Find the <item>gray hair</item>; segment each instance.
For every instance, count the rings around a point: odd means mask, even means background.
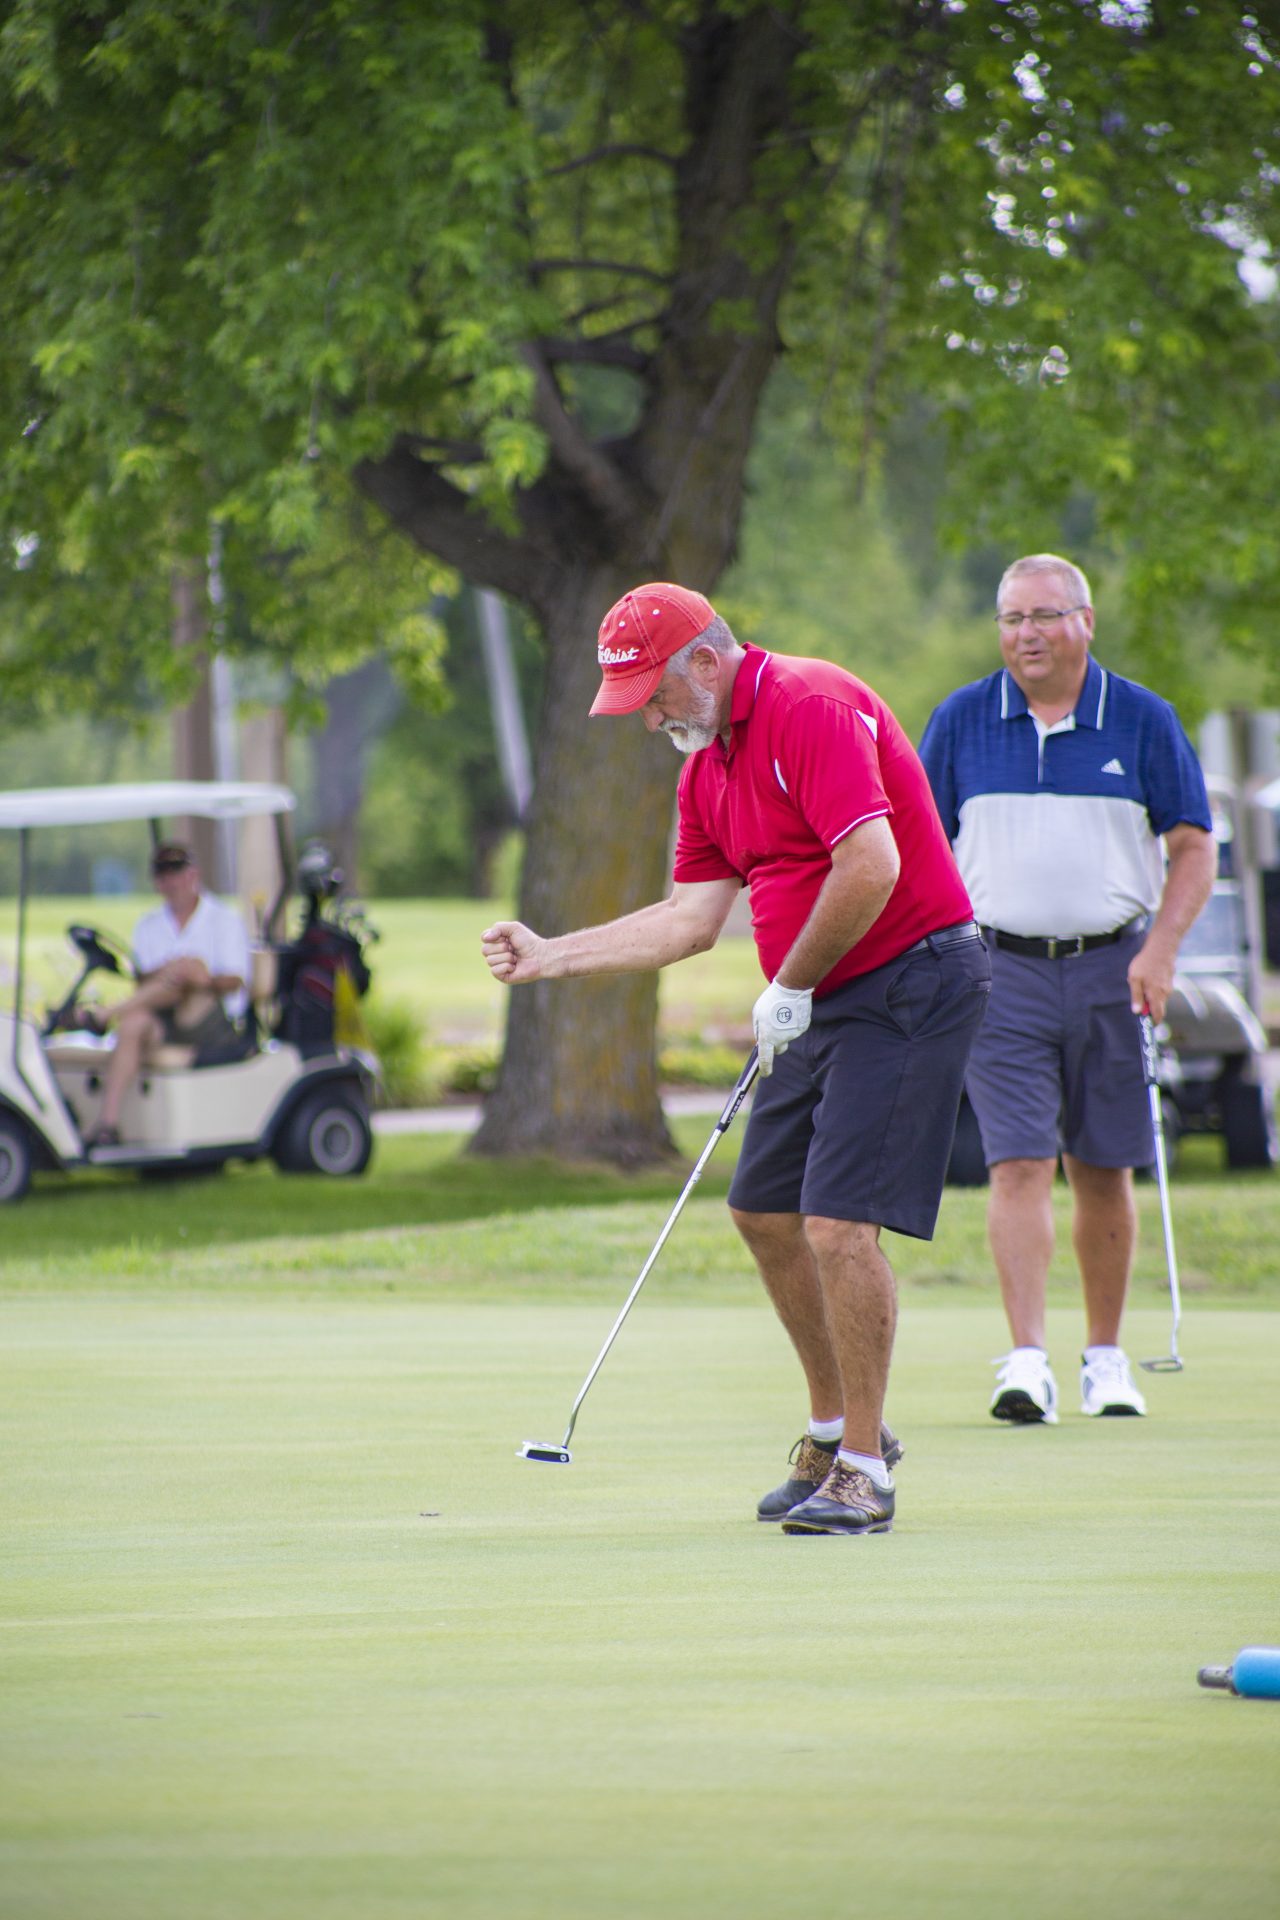
[[[720,616],[716,615],[705,629],[670,657],[667,663],[667,671],[673,671],[680,677],[686,678],[693,653],[700,647],[708,646],[718,653],[727,653],[738,645],[728,625]]]
[[[1046,572],[1056,572],[1064,577],[1075,600],[1082,605],[1092,607],[1091,591],[1088,580],[1082,570],[1069,560],[1051,553],[1042,553],[1018,558],[1007,568],[1001,579],[997,593],[997,606],[1008,582],[1015,577]]]

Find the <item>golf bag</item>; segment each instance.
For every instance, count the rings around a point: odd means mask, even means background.
[[[322,846],[314,843],[306,849],[299,866],[305,901],[304,923],[296,939],[276,948],[278,1013],[273,1036],[298,1047],[304,1057],[328,1051],[339,1038],[335,1028],[344,993],[348,1008],[367,993],[371,980],[361,934],[376,938],[359,911],[333,905],[343,877]]]
[[[352,933],[328,920],[318,918],[304,928],[296,940],[278,950],[278,994],[280,1009],[274,1036],[297,1046],[304,1056],[328,1050],[335,1044],[335,1011],[341,975],[346,974],[357,999],[366,993],[372,979],[359,941]]]

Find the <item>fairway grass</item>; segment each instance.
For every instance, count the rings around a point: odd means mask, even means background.
[[[35,1289],[3,1299],[5,1488],[0,1900],[3,1920],[658,1920],[845,1920],[963,1920],[1002,1913],[1259,1920],[1280,1895],[1280,1706],[1201,1692],[1196,1667],[1280,1636],[1280,1508],[1274,1414],[1280,1314],[1196,1304],[1184,1328],[1185,1374],[1148,1380],[1149,1420],[1088,1422],[1075,1413],[1076,1307],[1050,1316],[1065,1410],[1058,1429],[1007,1430],[985,1415],[1001,1328],[995,1303],[906,1287],[889,1416],[906,1440],[896,1532],[873,1540],[787,1538],[751,1517],[801,1424],[796,1375],[770,1311],[748,1290],[709,1306],[653,1289],[639,1304],[583,1409],[568,1469],[518,1461],[521,1439],[555,1440],[617,1308],[601,1297],[360,1294],[184,1293],[181,1255],[167,1282],[112,1296]],[[1164,1351],[1168,1313],[1143,1302],[1128,1329],[1133,1352]]]

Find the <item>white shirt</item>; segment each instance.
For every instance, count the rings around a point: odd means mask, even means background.
[[[250,976],[250,954],[247,934],[238,912],[211,895],[202,892],[193,913],[185,925],[180,925],[166,903],[144,916],[136,926],[133,939],[133,957],[138,974],[152,974],[173,958],[194,957],[203,961],[212,975],[231,975],[247,983]],[[223,1003],[229,1018],[238,1019],[247,1007],[248,991],[242,990],[225,995]]]

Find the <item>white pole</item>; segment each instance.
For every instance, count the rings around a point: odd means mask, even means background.
[[[533,783],[530,752],[514,666],[506,608],[498,595],[487,589],[475,589],[475,594],[483,658],[488,686],[498,757],[504,785],[517,818],[523,821],[532,795]]]
[[[214,777],[221,782],[238,779],[238,751],[234,676],[231,662],[222,649],[225,631],[225,596],[222,572],[223,529],[220,520],[212,521],[208,565],[208,595],[211,609],[210,686],[211,751]],[[234,895],[237,889],[237,843],[234,822],[220,821],[214,824],[218,871],[213,881],[217,891],[224,896]]]

